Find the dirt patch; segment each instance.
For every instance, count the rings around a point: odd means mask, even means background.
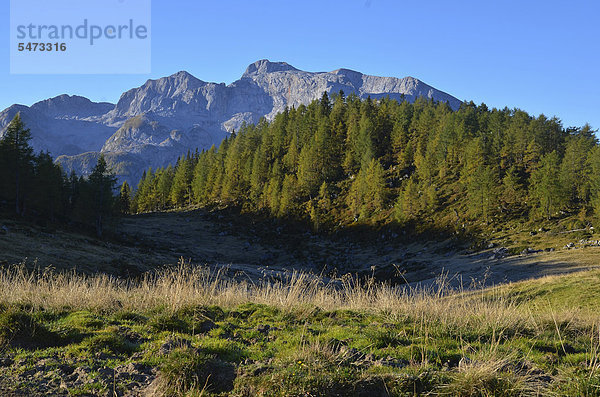
[[[117,232],[108,242],[79,234],[30,226],[11,221],[0,221],[4,233],[0,235],[0,265],[25,262],[30,266],[70,269],[88,273],[105,272],[122,277],[135,277],[148,270],[161,266],[175,264],[182,258],[193,263],[227,269],[228,275],[238,278],[284,278],[295,270],[307,271],[327,277],[333,277],[351,273],[399,284],[432,283],[442,272],[447,274],[454,284],[470,285],[473,281],[486,284],[513,281],[593,267],[600,262],[600,247],[592,246],[575,250],[565,250],[561,245],[553,252],[528,252],[522,255],[498,254],[497,247],[475,253],[467,253],[452,240],[405,243],[395,234],[373,232],[367,241],[356,238],[317,235],[301,228],[289,228],[279,223],[202,210],[149,214],[124,217],[116,227]]]

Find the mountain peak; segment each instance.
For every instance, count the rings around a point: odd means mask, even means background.
[[[87,98],[82,96],[65,94],[62,94],[57,96],[44,100],[34,103],[31,107],[46,106],[55,106],[58,104],[88,104],[93,102]]]
[[[285,62],[272,62],[267,59],[263,59],[250,64],[247,68],[245,72],[242,77],[247,77],[251,75],[258,74],[264,74],[276,72],[287,71],[297,71],[299,70]]]
[[[184,79],[198,79],[190,73],[184,70],[182,70],[178,72],[170,76],[170,77]]]
[[[337,69],[330,73],[345,75],[343,74],[354,74],[363,75],[363,73],[351,69],[341,68],[339,69]]]
[[[183,70],[168,76],[155,79],[148,79],[142,87],[146,86],[163,85],[179,85],[183,83],[193,82],[196,83],[203,83],[202,81],[194,76],[190,73]]]
[[[107,112],[113,108],[114,104],[103,102],[94,102],[85,97],[74,95],[62,94],[55,97],[38,102],[32,105],[31,109],[51,117],[62,118],[83,118],[95,116],[99,116]]]

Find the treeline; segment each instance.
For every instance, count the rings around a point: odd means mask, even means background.
[[[445,103],[438,103],[420,98],[413,103],[384,99],[375,101],[341,93],[330,100],[326,94],[309,105],[286,110],[269,122],[262,120],[256,125],[247,125],[216,148],[180,158],[176,165],[145,172],[131,201],[131,212],[157,211],[193,205],[239,206],[247,211],[262,212],[274,217],[310,220],[315,228],[334,228],[354,223],[381,224],[394,221],[403,224],[434,224],[447,228],[464,229],[465,225],[491,225],[511,219],[549,218],[557,215],[578,213],[585,217],[600,213],[600,151],[593,130],[588,126],[565,129],[557,118],[533,117],[521,110],[489,109],[483,104],[465,103],[455,112]]]
[[[98,236],[102,236],[103,229],[107,222],[119,209],[119,201],[114,194],[116,179],[108,170],[104,157],[100,157],[93,171],[88,178],[78,177],[73,173],[68,177],[59,165],[55,164],[49,153],[35,154],[30,144],[31,136],[18,113],[8,126],[4,135],[0,140],[0,208],[4,208],[5,213],[40,222],[67,223],[74,223],[87,227],[92,227]]]

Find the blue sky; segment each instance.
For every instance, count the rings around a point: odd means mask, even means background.
[[[388,0],[252,1],[152,0],[152,70],[150,74],[114,75],[9,75],[9,0],[4,0],[1,48],[5,61],[0,69],[0,109],[15,103],[30,105],[37,101],[64,93],[82,95],[96,101],[117,101],[121,92],[143,84],[148,78],[159,78],[185,69],[202,80],[230,83],[239,78],[249,63],[265,58],[275,61],[285,61],[300,69],[311,71],[329,71],[343,67],[374,75],[404,77],[410,75],[459,98],[486,104],[491,107],[517,107],[536,115],[542,113],[562,119],[565,126],[580,126],[587,122],[600,129],[600,33],[597,28],[600,5],[599,1],[455,1],[439,0],[408,1]]]

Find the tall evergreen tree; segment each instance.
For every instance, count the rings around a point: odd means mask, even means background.
[[[470,211],[471,216],[475,218],[480,217],[488,224],[495,207],[497,206],[497,193],[498,179],[496,171],[494,167],[481,164],[475,168],[469,178],[467,187]]]
[[[501,188],[501,194],[500,198],[504,205],[504,210],[509,212],[515,212],[522,209],[525,199],[526,193],[521,175],[522,174],[516,166],[512,166],[506,173],[502,181]]]
[[[157,204],[157,209],[163,210],[169,207],[170,203],[170,194],[174,178],[174,173],[173,169],[170,164],[166,169],[161,169],[156,178],[155,184]]]
[[[131,205],[131,190],[129,184],[125,181],[124,181],[120,189],[119,198],[119,209],[122,214],[126,214],[129,213]]]
[[[34,174],[33,179],[34,183],[29,188],[32,193],[31,201],[33,206],[45,217],[51,221],[55,220],[57,215],[64,209],[64,205],[63,201],[65,192],[65,182],[63,172],[59,165],[56,165],[48,152],[38,154],[34,159]]]
[[[181,158],[175,171],[170,193],[170,201],[177,207],[181,207],[192,204],[192,192],[191,185],[193,174],[193,164],[191,160],[186,158]]]
[[[4,181],[1,185],[5,185],[6,196],[12,196],[15,204],[15,213],[23,215],[25,211],[25,197],[28,190],[27,184],[30,182],[33,171],[33,150],[29,143],[31,139],[30,130],[26,128],[18,112],[7,128],[3,137],[0,141],[0,159],[2,159],[2,173]]]
[[[587,199],[589,192],[589,185],[588,170],[587,155],[594,146],[594,142],[595,138],[590,138],[583,135],[579,135],[569,139],[566,144],[565,149],[565,153],[561,164],[559,177],[568,199],[571,205],[576,206],[584,203]]]
[[[100,154],[97,163],[88,179],[87,192],[89,196],[89,209],[92,213],[97,236],[102,237],[104,228],[106,221],[110,218],[113,213],[115,204],[113,192],[115,188],[116,179],[113,173],[109,170],[104,156]]]
[[[372,159],[367,167],[363,167],[352,184],[349,194],[349,206],[354,217],[360,217],[360,219],[368,219],[374,213],[383,209],[386,199],[384,170],[379,161]]]
[[[531,181],[530,194],[542,214],[548,219],[557,211],[563,208],[566,202],[567,198],[565,191],[562,185],[557,171],[560,167],[560,159],[557,152],[555,151],[542,157],[539,168],[534,171],[531,176]]]
[[[412,177],[405,181],[395,204],[395,211],[396,219],[403,222],[417,219],[422,209],[422,204],[418,187],[418,183],[415,177]]]
[[[587,160],[589,169],[590,198],[590,204],[594,211],[595,216],[600,219],[600,146],[596,146],[589,152]]]

